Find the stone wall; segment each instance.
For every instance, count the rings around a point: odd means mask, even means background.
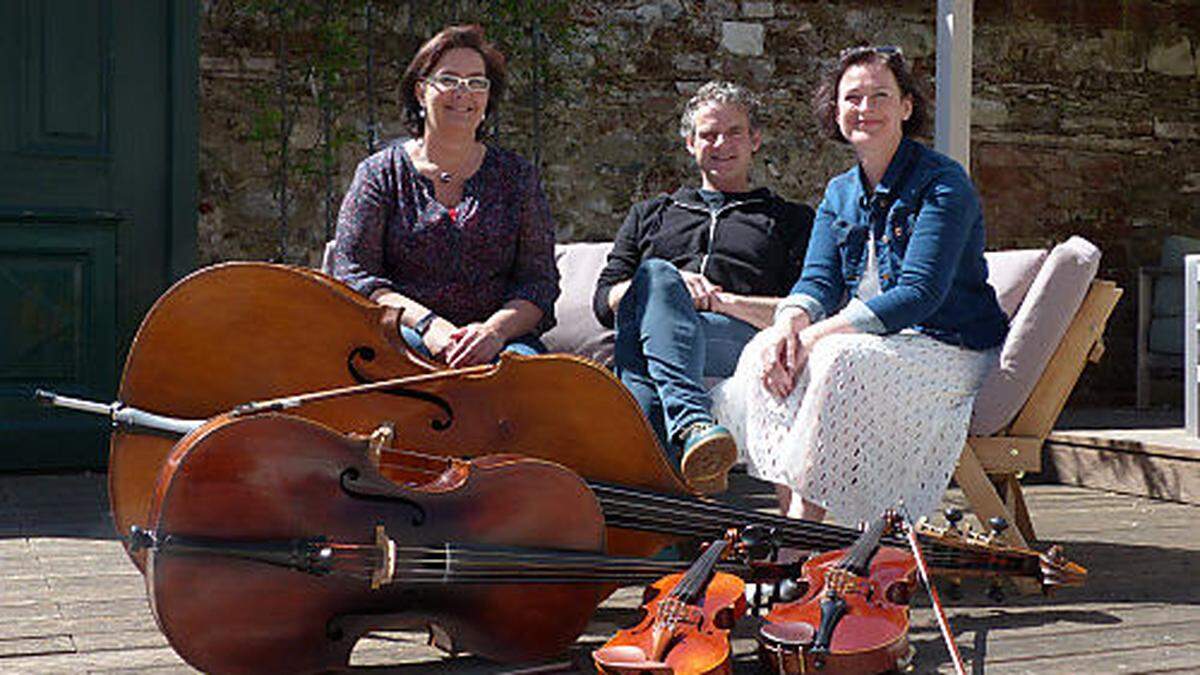
[[[1136,266],[1156,263],[1161,240],[1170,233],[1200,235],[1200,57],[1200,4],[1193,0],[979,0],[975,5],[972,171],[983,196],[992,248],[1044,245],[1079,233],[1103,249],[1102,273],[1127,290],[1109,330],[1109,350],[1101,366],[1089,370],[1077,400],[1121,403],[1132,399]],[[540,151],[544,180],[562,241],[611,237],[632,202],[697,180],[677,133],[679,108],[687,95],[713,76],[743,81],[762,93],[768,104],[764,145],[757,160],[756,180],[792,198],[816,204],[827,179],[853,162],[847,147],[818,139],[807,102],[820,71],[844,46],[867,43],[900,45],[933,94],[936,0],[872,2],[682,0],[591,2],[573,2],[579,45],[572,53],[555,55],[556,70],[566,74],[566,94],[546,103]],[[252,101],[244,92],[275,77],[268,27],[252,40],[209,18],[209,2],[202,37],[201,261],[276,257],[281,237],[267,153],[250,139]],[[318,261],[326,227],[319,181],[309,179],[290,205],[284,257],[295,263]],[[500,143],[532,156],[534,149],[529,101],[508,99],[499,132]],[[384,136],[400,134],[390,86],[412,50],[411,40],[388,41],[382,75]],[[316,150],[319,122],[312,108],[302,109],[290,140],[300,152]],[[343,190],[364,147],[351,144],[336,155],[336,192]],[[363,127],[362,96],[348,102],[342,118]]]

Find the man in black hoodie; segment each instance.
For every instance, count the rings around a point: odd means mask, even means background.
[[[751,189],[749,173],[754,154],[761,145],[758,99],[744,87],[716,80],[701,87],[684,108],[680,132],[701,173],[701,188],[686,187],[634,205],[618,232],[592,301],[599,322],[617,329],[615,356],[618,376],[635,396],[670,456],[691,486],[707,494],[727,488],[727,472],[737,459],[737,447],[729,431],[715,422],[703,377],[729,377],[733,372],[742,349],[758,330],[772,324],[775,305],[799,277],[814,215],[810,207],[788,201],[763,188]]]

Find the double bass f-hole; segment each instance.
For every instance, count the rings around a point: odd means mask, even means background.
[[[455,417],[453,409],[449,403],[442,397],[426,392],[403,387],[397,387],[388,389],[381,389],[380,393],[418,400],[428,403],[440,409],[443,415],[440,419],[436,417],[430,420],[430,427],[437,431],[445,431],[452,425]],[[377,355],[373,348],[366,346],[354,347],[349,354],[346,361],[347,370],[356,383],[361,385],[372,384],[379,381],[363,374],[356,363],[360,362],[372,362]]]

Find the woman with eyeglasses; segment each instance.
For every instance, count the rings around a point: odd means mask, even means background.
[[[1008,324],[988,281],[983,220],[978,194],[961,165],[913,140],[927,125],[928,104],[896,47],[861,47],[844,51],[825,76],[813,99],[815,116],[825,136],[853,147],[857,165],[830,181],[816,215],[801,277],[778,307],[773,324],[758,335],[744,351],[735,375],[715,392],[717,416],[739,436],[752,474],[775,483],[784,514],[819,521],[829,512],[844,523],[871,521],[886,509],[901,506],[914,518],[936,510],[963,447],[976,391],[996,361]]]
[[[454,26],[441,31],[420,48],[406,70],[400,88],[401,107],[411,138],[396,142],[361,162],[340,209],[334,251],[334,274],[358,292],[382,304],[402,308],[402,336],[417,353],[455,367],[486,363],[506,349],[527,355],[546,351],[537,336],[553,325],[553,305],[559,291],[554,254],[554,227],[535,167],[516,154],[483,141],[483,123],[497,108],[506,80],[505,59],[487,40],[480,26]]]

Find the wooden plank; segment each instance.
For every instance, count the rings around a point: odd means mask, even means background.
[[[1026,436],[971,436],[967,441],[986,472],[990,474],[1007,474],[1021,472],[1038,472],[1042,469],[1041,454],[1042,437]]]
[[[134,670],[146,667],[167,665],[176,666],[187,666],[170,648],[140,648],[90,652],[24,656],[0,659],[0,672],[13,673],[74,673],[123,669]]]
[[[0,640],[0,668],[3,668],[10,658],[14,657],[72,653],[76,651],[70,635],[55,635],[29,638],[20,638],[9,640]]]
[[[970,445],[965,445],[954,475],[955,481],[963,492],[982,530],[989,531],[988,520],[994,517],[1001,517],[1010,523],[1016,522],[1014,514],[1010,512],[1003,502]],[[1011,545],[1028,549],[1028,543],[1017,529],[1009,528],[1002,537]]]
[[[1122,292],[1112,281],[1094,280],[1079,309],[1018,416],[1008,430],[1009,435],[1045,437],[1050,431],[1058,418],[1086,363],[1086,358],[1093,345],[1102,338],[1106,323]]]
[[[1182,427],[1157,429],[1084,429],[1054,431],[1046,439],[1059,444],[1098,448],[1115,451],[1133,453],[1155,457],[1165,457],[1200,462],[1200,438],[1188,435]]]
[[[1059,481],[1071,485],[1102,489],[1192,504],[1200,504],[1200,461],[1181,459],[1163,456],[1152,456],[1113,450],[1051,442],[1046,444],[1045,453],[1047,465],[1053,468]]]

